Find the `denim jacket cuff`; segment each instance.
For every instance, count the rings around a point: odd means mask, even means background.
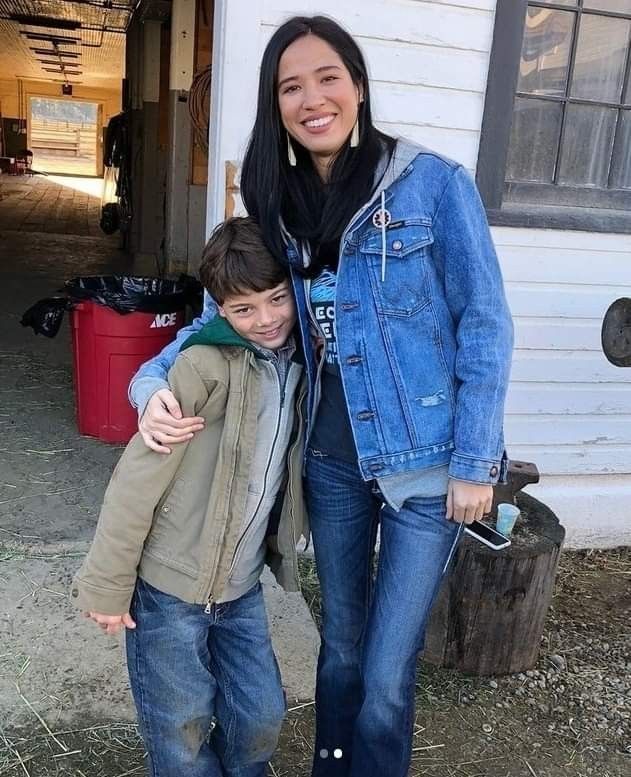
[[[133,382],[129,393],[131,403],[136,406],[138,413],[138,418],[141,418],[151,397],[158,391],[164,389],[169,389],[169,383],[161,378],[151,377],[139,377]]]
[[[454,479],[478,483],[494,485],[498,483],[503,472],[503,459],[481,459],[454,452],[452,455],[449,467],[449,477]]]

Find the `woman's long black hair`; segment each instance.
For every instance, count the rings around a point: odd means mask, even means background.
[[[241,178],[241,193],[248,213],[258,221],[268,247],[280,261],[286,261],[280,226],[280,218],[293,237],[309,240],[315,246],[338,240],[352,216],[370,196],[375,184],[375,172],[383,153],[391,154],[396,141],[377,130],[372,123],[371,107],[367,69],[361,51],[349,33],[333,20],[323,16],[304,17],[296,16],[281,25],[267,44],[261,64],[256,118],[244,160]],[[277,90],[279,61],[286,48],[296,40],[308,34],[313,34],[326,42],[337,52],[363,96],[359,109],[360,140],[357,148],[350,148],[348,139],[333,161],[328,181],[324,183],[316,172],[307,150],[292,139],[298,165],[291,167],[288,160],[287,133],[281,121]]]

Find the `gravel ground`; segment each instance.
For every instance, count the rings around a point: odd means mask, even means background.
[[[564,553],[561,559],[553,602],[546,622],[539,661],[531,671],[497,678],[464,678],[454,673],[427,668],[428,686],[432,688],[430,701],[444,709],[445,702],[452,713],[465,709],[479,721],[476,737],[475,726],[469,733],[469,748],[485,754],[499,756],[496,763],[487,762],[477,765],[479,775],[556,777],[562,775],[599,775],[603,777],[629,777],[631,773],[631,631],[629,627],[631,612],[631,548],[622,548],[609,551]],[[451,772],[417,771],[438,776]],[[455,699],[452,685],[459,687]],[[510,759],[517,762],[506,768]]]
[[[562,553],[554,594],[543,634],[539,661],[529,672],[493,678],[472,677],[420,663],[417,686],[417,709],[413,764],[409,774],[433,777],[537,777],[631,777],[631,561],[631,547],[603,551],[580,551]],[[305,569],[306,596],[317,620],[319,616],[316,581]]]
[[[409,776],[437,777],[631,777],[631,547],[607,551],[567,552],[562,555],[553,603],[542,639],[541,655],[536,666],[526,673],[494,678],[473,677],[419,663],[413,761]],[[46,731],[45,722],[35,721],[32,731],[0,732],[0,773],[1,777],[64,775],[76,777],[125,777],[144,773],[143,751],[135,726],[114,721],[85,721],[71,731]],[[269,777],[309,777],[313,731],[313,702],[291,703],[279,748],[270,767]],[[304,593],[317,619],[319,602],[317,582],[311,560],[303,560]]]

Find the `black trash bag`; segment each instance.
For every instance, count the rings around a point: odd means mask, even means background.
[[[197,307],[201,304],[202,286],[195,278],[183,274],[176,280],[172,280],[150,277],[120,276],[98,276],[75,278],[65,282],[65,290],[72,301],[88,300],[101,304],[122,314],[134,312],[165,313],[181,310],[187,305]]]
[[[54,338],[57,334],[59,330],[66,310],[70,308],[70,304],[67,298],[57,297],[53,297],[40,300],[27,310],[23,315],[21,321],[22,326],[31,326],[36,334],[42,334],[47,337]]]
[[[176,281],[158,278],[126,276],[95,276],[75,278],[65,282],[63,290],[67,297],[53,297],[40,300],[24,313],[21,320],[22,326],[31,326],[37,334],[43,334],[48,337],[55,337],[59,330],[66,310],[71,310],[74,302],[91,301],[105,306],[121,314],[134,312],[169,313],[183,310],[187,305],[191,306],[196,314],[201,310],[203,289],[199,281],[183,273]]]

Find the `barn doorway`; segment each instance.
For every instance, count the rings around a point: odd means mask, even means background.
[[[78,176],[97,176],[100,172],[99,154],[102,120],[102,112],[100,103],[32,96],[29,101],[30,117],[28,124],[28,147],[33,152],[32,167],[37,171]]]

